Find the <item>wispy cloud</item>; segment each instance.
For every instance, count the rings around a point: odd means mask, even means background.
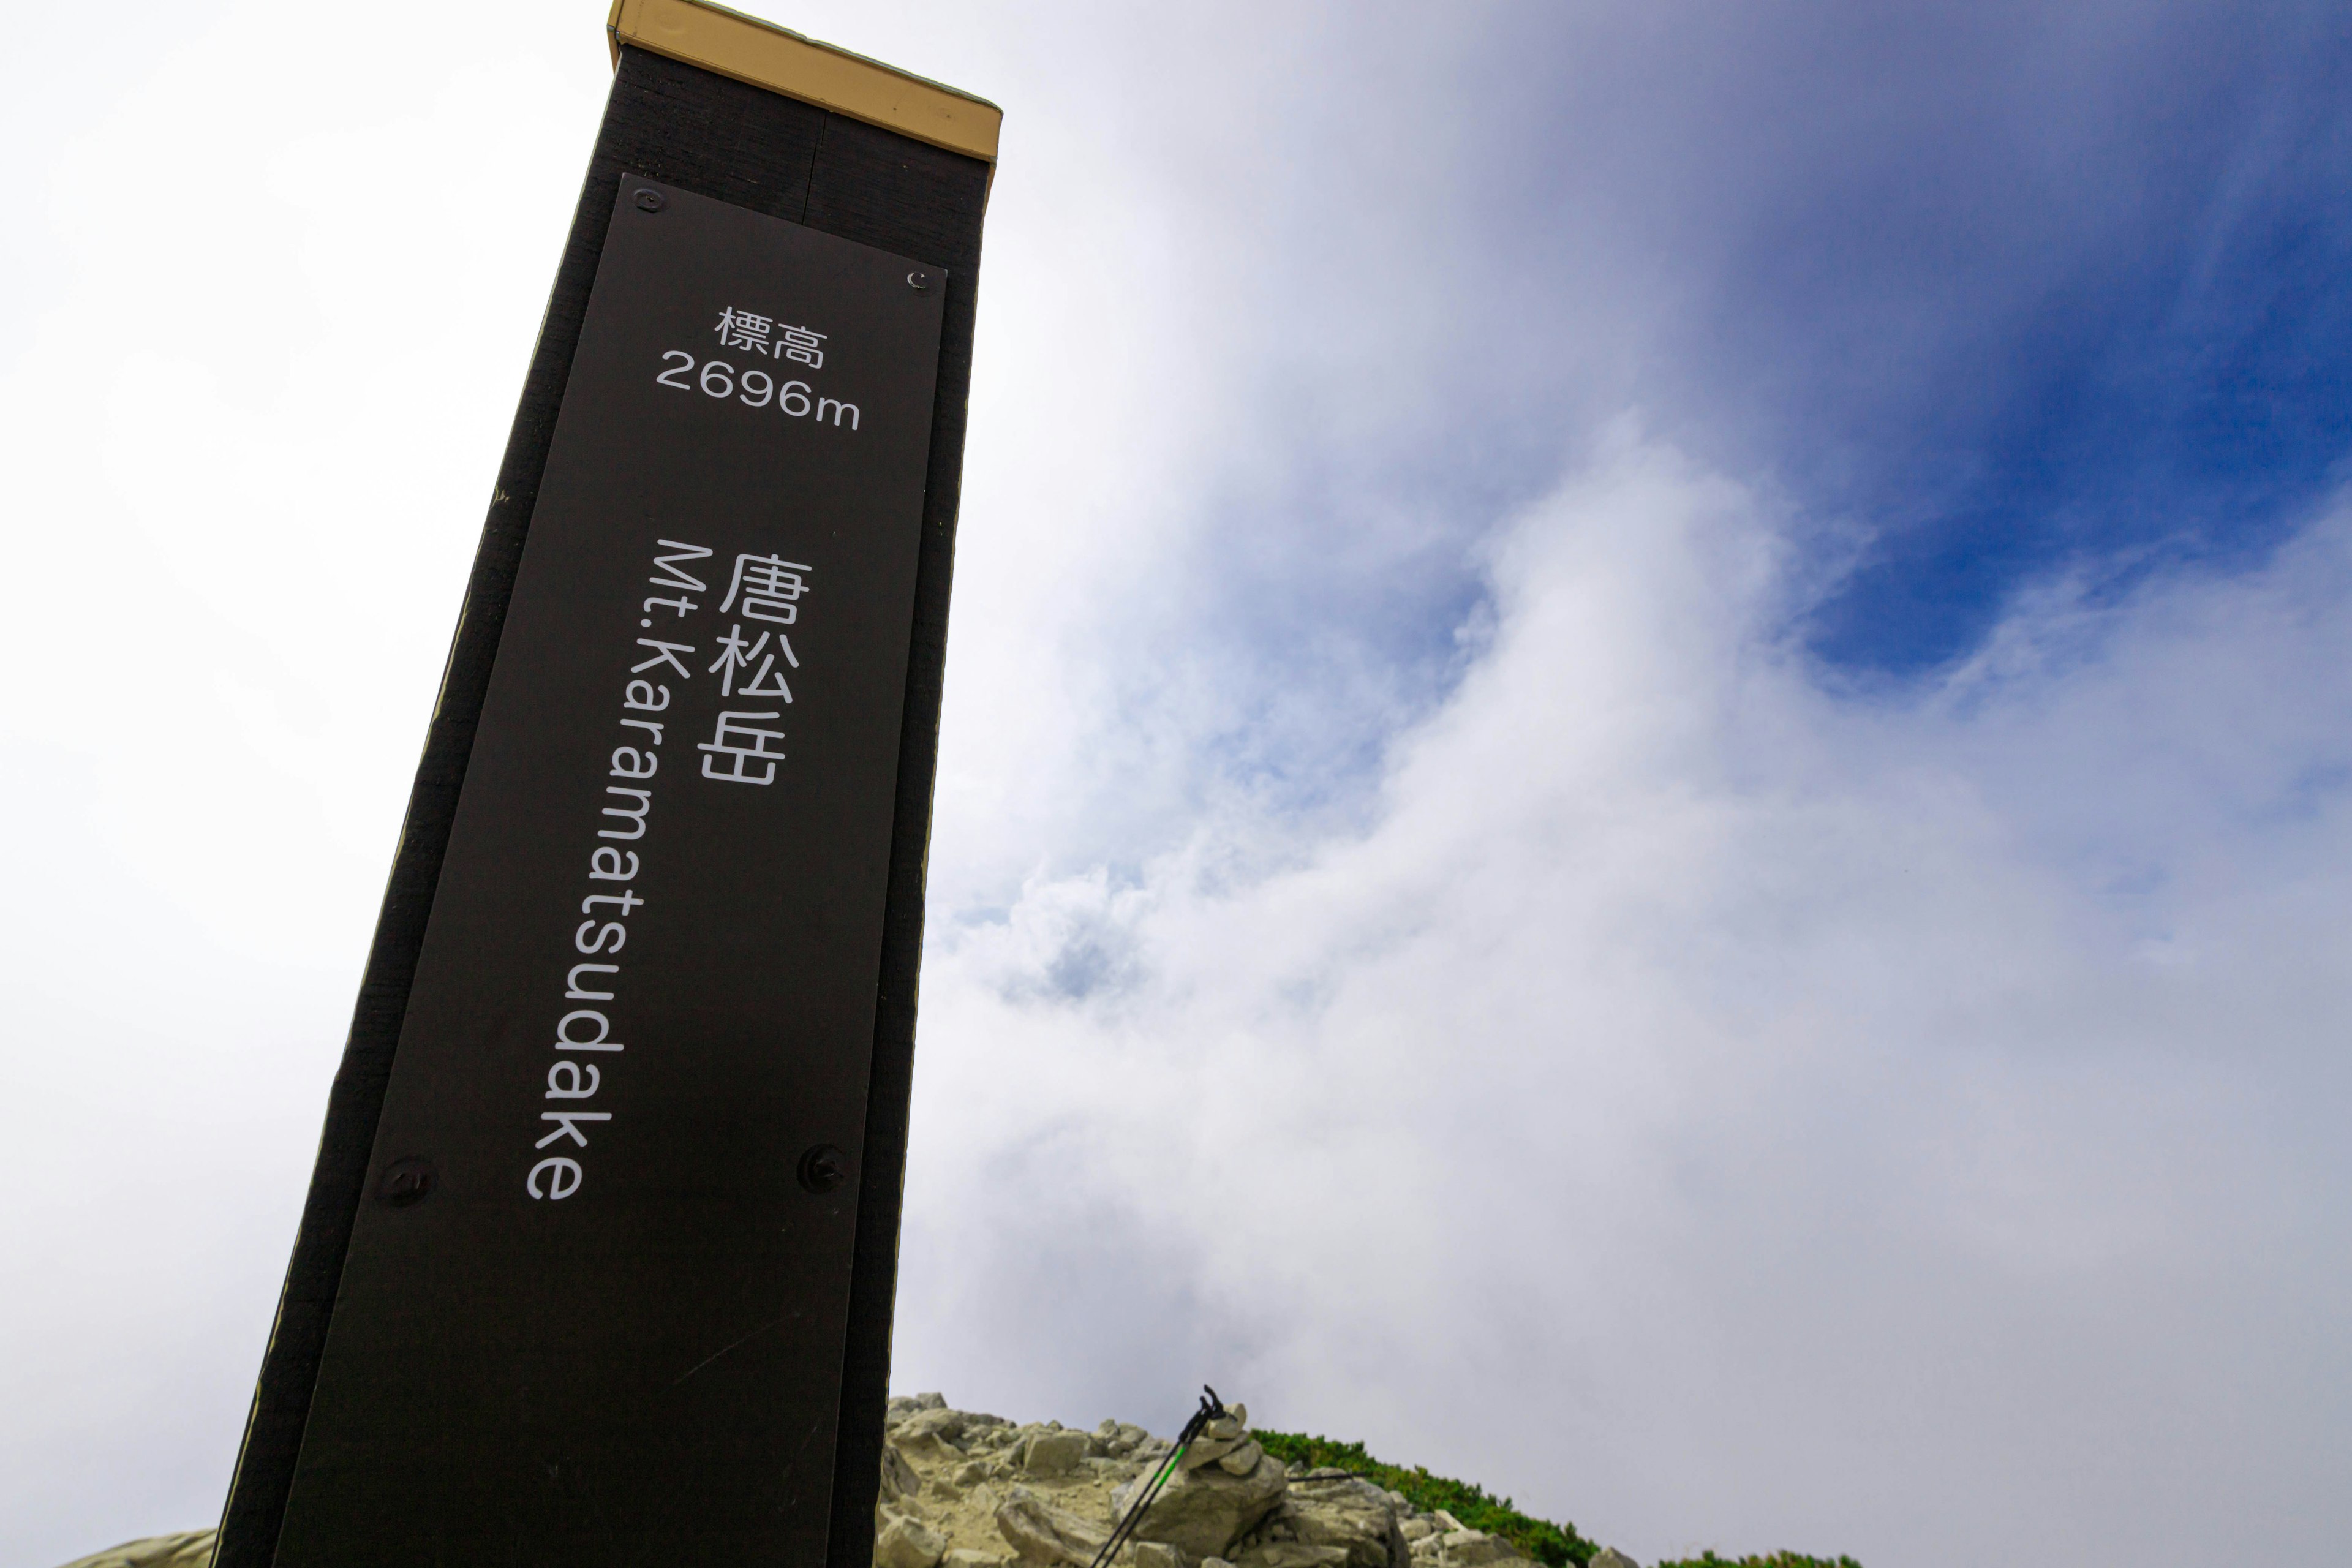
[[[1933,689],[1876,706],[1827,697],[1787,633],[1787,522],[1745,490],[1624,427],[1601,458],[1517,518],[1484,555],[1496,616],[1450,697],[1393,741],[1369,824],[1329,831],[1236,801],[1127,883],[1096,871],[1032,881],[1005,913],[944,931],[929,969],[901,1354],[908,1377],[1025,1409],[1150,1411],[1211,1363],[1283,1423],[1369,1435],[1382,1452],[1451,1461],[1644,1552],[1739,1541],[1958,1564],[2032,1539],[2066,1557],[2168,1559],[2218,1515],[2294,1551],[2321,1549],[2316,1459],[2347,1390],[2303,1352],[2345,1302],[2343,1162],[2324,1130],[2347,1085],[2328,1022],[2342,1009],[2343,937],[2323,912],[2352,868],[2340,736],[2352,602],[2352,514],[2329,510],[2271,570],[2246,578],[2174,576],[2095,612],[2055,588],[2013,616],[1984,656]],[[2194,1435],[2258,1424],[2269,1461],[2250,1468]],[[1102,1257],[1118,1289],[1072,1281],[1073,1258]]]

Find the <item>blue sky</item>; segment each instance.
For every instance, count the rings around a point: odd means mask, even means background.
[[[1636,1554],[1796,1548],[1942,1568],[2028,1549],[2074,1561],[2319,1560],[2352,1528],[2336,1456],[2352,1394],[2345,1017],[2352,1004],[2352,503],[2345,494],[2352,28],[2321,5],[984,7],[813,3],[775,19],[999,99],[1009,110],[988,240],[940,775],[897,1356],[903,1384],[1014,1416],[1175,1422],[1205,1379],[1265,1419],[1479,1479]],[[0,796],[19,822],[0,956],[18,1026],[0,1061],[0,1248],[42,1286],[0,1300],[1,1557],[37,1564],[212,1517],[229,1464],[465,569],[607,79],[597,14],[557,2],[482,7],[463,46],[387,48],[379,19],[249,3],[124,14],[122,53],[27,40],[52,67],[5,109],[28,148],[0,324],[18,651],[70,650],[0,712]],[[428,216],[384,201],[433,172]]]

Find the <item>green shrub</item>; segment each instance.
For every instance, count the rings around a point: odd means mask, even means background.
[[[1600,1549],[1570,1524],[1547,1521],[1519,1512],[1510,1499],[1496,1500],[1476,1485],[1433,1475],[1423,1468],[1403,1468],[1374,1459],[1360,1443],[1341,1443],[1323,1437],[1253,1429],[1250,1435],[1280,1462],[1347,1470],[1401,1495],[1423,1510],[1444,1510],[1466,1527],[1506,1538],[1548,1568],[1582,1567]],[[1708,1551],[1697,1557],[1656,1564],[1656,1568],[1862,1568],[1852,1557],[1822,1558],[1790,1552],[1729,1559]]]

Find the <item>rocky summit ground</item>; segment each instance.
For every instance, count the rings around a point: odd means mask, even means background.
[[[1173,1450],[1171,1440],[1111,1419],[1088,1431],[957,1410],[934,1393],[891,1400],[877,1511],[875,1568],[1088,1568],[1130,1502]],[[1250,1434],[1244,1405],[1206,1426],[1114,1561],[1125,1568],[1533,1568],[1532,1561],[1504,1537],[1467,1528],[1444,1510],[1426,1510],[1349,1471],[1279,1462]],[[68,1564],[66,1568],[211,1568],[213,1532],[201,1531],[131,1542]],[[1629,1558],[1603,1548],[1588,1568],[1638,1568]]]

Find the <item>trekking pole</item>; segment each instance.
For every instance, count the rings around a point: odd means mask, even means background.
[[[1191,1443],[1197,1438],[1209,1421],[1227,1414],[1213,1387],[1203,1384],[1204,1394],[1198,1408],[1181,1429],[1172,1451],[1128,1510],[1093,1561],[1089,1568],[1105,1568],[1139,1525],[1142,1517],[1173,1474]]]

